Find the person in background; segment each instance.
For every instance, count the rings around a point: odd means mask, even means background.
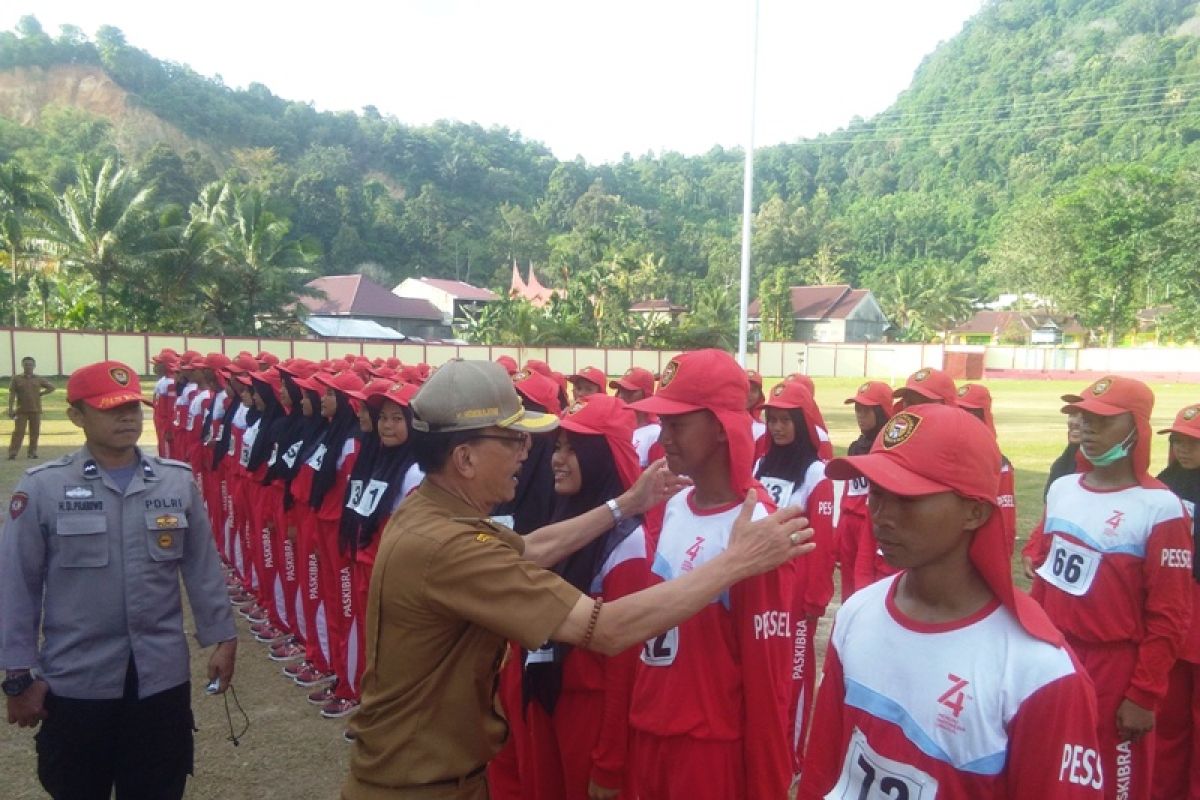
[[[36,459],[42,413],[41,397],[54,391],[55,387],[47,380],[35,374],[36,362],[34,358],[27,356],[21,359],[22,373],[12,377],[9,388],[8,409],[8,416],[15,421],[9,445],[8,460],[15,460],[20,449],[27,429],[29,436],[27,455],[29,459]]]
[[[618,398],[630,406],[654,394],[655,376],[648,370],[638,367],[631,367],[620,378],[609,383]],[[663,454],[653,454],[661,429],[656,417],[645,412],[634,410],[636,421],[632,440],[641,468],[645,469],[648,464]]]
[[[1031,592],[1058,627],[1095,684],[1098,701],[1100,754],[1108,799],[1146,800],[1152,784],[1155,716],[1167,691],[1169,676],[1192,619],[1192,536],[1186,510],[1179,498],[1149,474],[1153,393],[1143,382],[1122,376],[1105,376],[1085,388],[1079,395],[1065,395],[1063,413],[1078,412],[1082,417],[1081,452],[1089,464],[1084,474],[1063,476],[1052,485],[1042,519],[1025,549],[1037,571]]]
[[[578,373],[567,376],[567,381],[571,384],[574,400],[578,401],[585,397],[595,394],[605,394],[605,386],[609,383],[603,371],[595,367],[588,366],[581,369]]]
[[[1081,438],[1081,415],[1077,413],[1069,413],[1065,415],[1067,431],[1067,444],[1062,452],[1051,465],[1043,493],[1044,499],[1054,481],[1063,476],[1080,471],[1082,456],[1079,455],[1079,446]],[[1085,465],[1087,460],[1082,460]]]
[[[1152,792],[1153,800],[1200,800],[1200,569],[1194,555],[1200,548],[1200,526],[1195,512],[1200,503],[1200,403],[1180,409],[1171,427],[1158,432],[1169,436],[1170,448],[1167,467],[1156,477],[1181,499],[1190,516],[1193,542],[1192,567],[1192,622],[1175,664],[1170,673],[1167,691],[1155,720],[1157,741]]]
[[[921,368],[908,377],[904,386],[895,390],[892,396],[899,401],[896,406],[897,410],[920,404],[937,403],[952,406],[957,406],[957,391],[953,380],[943,371],[932,368]]]
[[[1001,453],[1000,482],[997,500],[1000,514],[1004,522],[1005,535],[1010,557],[1015,549],[1016,535],[1016,518],[1015,469],[1009,459]],[[989,390],[981,384],[966,384],[958,388],[958,406],[982,421],[995,436],[996,432],[992,410],[992,398]]]
[[[153,393],[153,422],[156,434],[158,454],[170,458],[170,442],[167,436],[176,395],[176,380],[175,375],[179,361],[178,354],[172,348],[165,348],[156,356],[152,357],[154,373],[158,378]]]
[[[886,562],[879,551],[874,536],[868,502],[869,481],[863,476],[856,476],[842,483],[841,510],[837,525],[838,557],[841,573],[841,595],[843,602],[859,588],[895,572]],[[844,400],[844,404],[854,406],[855,419],[861,435],[849,445],[847,454],[851,456],[866,454],[894,412],[893,393],[889,385],[880,381],[868,381],[859,386],[854,396]]]

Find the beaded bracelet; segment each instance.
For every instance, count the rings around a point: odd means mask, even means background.
[[[590,644],[594,634],[601,608],[604,602],[602,597],[596,597],[585,634],[579,644],[579,647],[586,649]]]

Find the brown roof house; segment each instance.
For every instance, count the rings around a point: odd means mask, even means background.
[[[501,299],[494,292],[456,280],[424,277],[408,278],[392,289],[392,293],[401,298],[427,300],[442,313],[443,324],[449,326],[456,320],[464,319],[466,313],[477,314],[486,304]]]
[[[346,322],[371,322],[409,337],[429,339],[442,339],[451,337],[450,326],[443,321],[443,313],[428,300],[398,297],[385,287],[362,275],[354,274],[322,277],[309,282],[307,286],[325,293],[323,298],[302,298],[300,302],[307,308],[310,316],[306,323],[314,331],[322,331],[320,320],[335,320],[341,323],[338,327],[342,331],[360,328],[366,332],[371,326],[346,326]],[[355,338],[382,338],[369,336]]]
[[[889,322],[870,290],[853,288],[845,284],[832,285],[794,286],[789,289],[794,327],[792,341],[835,343],[848,342],[875,342],[882,341]],[[761,323],[760,303],[756,298],[749,306],[749,318],[752,326]]]
[[[1045,311],[979,310],[972,318],[950,331],[947,343],[956,344],[975,344],[1060,345],[1080,347],[1086,342],[1087,332],[1073,316],[1052,314]]]

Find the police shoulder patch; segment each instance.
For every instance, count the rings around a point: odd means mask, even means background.
[[[923,420],[916,415],[909,412],[901,412],[893,417],[884,427],[881,440],[885,449],[892,449],[904,443],[913,435]]]
[[[25,510],[28,507],[29,499],[28,495],[22,491],[18,491],[13,494],[10,500],[9,512],[11,519],[16,520]]]
[[[152,460],[159,464],[187,469],[191,471],[191,465],[186,462],[155,455],[156,456],[151,456]]]
[[[66,466],[72,463],[74,459],[74,454],[69,454],[58,459],[40,464],[25,470],[24,474],[29,475],[33,475],[48,469]]]

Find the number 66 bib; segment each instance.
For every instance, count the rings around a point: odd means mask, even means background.
[[[918,768],[880,755],[871,747],[864,734],[857,728],[852,732],[839,782],[827,796],[827,800],[935,800],[938,788],[937,780]]]
[[[1055,534],[1052,538],[1051,548],[1047,558],[1037,571],[1038,575],[1048,583],[1073,596],[1083,596],[1088,592],[1097,572],[1101,559],[1101,553],[1070,542]]]

